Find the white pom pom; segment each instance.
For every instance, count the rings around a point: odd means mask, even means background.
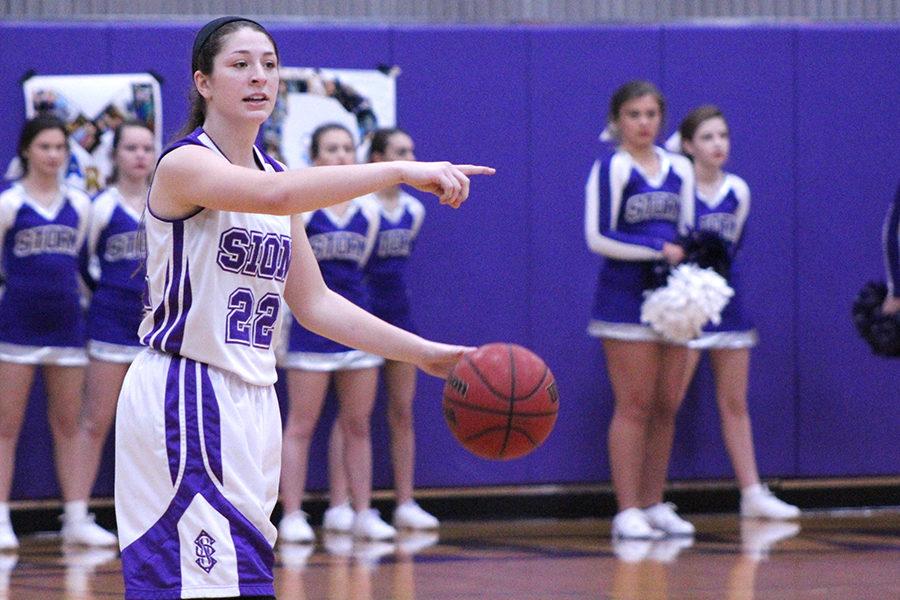
[[[699,336],[704,326],[710,322],[717,324],[721,321],[721,312],[734,294],[724,278],[711,269],[701,269],[697,265],[690,263],[677,266],[669,275],[666,286],[646,292],[641,311],[641,321],[649,325],[666,339],[678,343],[684,343]]]

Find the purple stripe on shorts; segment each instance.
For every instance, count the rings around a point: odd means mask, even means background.
[[[166,342],[165,347],[167,352],[178,355],[181,351],[186,319],[192,303],[192,291],[190,279],[189,263],[185,262],[184,288],[181,314],[171,331]]]
[[[173,486],[176,483],[179,469],[180,457],[180,431],[179,398],[180,392],[179,387],[179,375],[181,358],[172,357],[170,363],[167,376],[164,405],[166,448],[170,474]]]
[[[190,359],[185,359],[184,395],[186,444],[187,452],[185,470],[186,475],[199,473],[206,474],[200,445],[197,406],[198,395],[196,367],[198,363]]]
[[[201,364],[202,401],[204,442],[206,450],[207,459],[211,470],[220,484],[224,486],[221,450],[221,438],[220,415],[218,401],[208,373],[208,365]]]
[[[148,332],[140,342],[144,345],[150,345],[153,337],[159,330],[162,326],[165,312],[165,297],[168,292],[168,288],[170,284],[169,273],[169,265],[167,262],[164,286],[164,294],[163,299],[153,312],[153,326],[150,332]],[[149,288],[147,292],[149,299]]]

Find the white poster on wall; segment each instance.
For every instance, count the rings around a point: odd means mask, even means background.
[[[111,147],[116,126],[123,121],[134,119],[144,122],[154,131],[157,152],[161,151],[162,107],[159,82],[153,75],[146,73],[131,74],[31,76],[23,81],[26,117],[30,119],[40,114],[50,114],[58,117],[66,123],[70,136],[70,158],[63,175],[67,182],[93,194],[103,187],[112,167]],[[7,178],[15,178],[21,171],[14,163],[7,172]]]
[[[368,145],[368,134],[380,127],[396,126],[396,78],[400,71],[396,67],[366,70],[284,67],[280,69],[280,87],[275,109],[263,128],[263,139],[266,152],[292,169],[301,168],[310,165],[308,153],[311,134],[320,125],[334,122],[344,125],[353,133],[360,161],[364,160]]]

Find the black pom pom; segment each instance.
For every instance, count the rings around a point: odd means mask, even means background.
[[[703,268],[711,268],[727,280],[730,274],[731,258],[727,242],[717,234],[709,231],[695,230],[684,236],[680,237],[677,243],[683,247],[685,252],[685,262],[694,263]]]

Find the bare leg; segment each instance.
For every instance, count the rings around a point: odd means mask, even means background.
[[[753,446],[751,421],[748,410],[747,399],[750,354],[749,349],[719,349],[711,352],[711,356],[716,385],[716,391],[722,426],[723,435],[740,488],[743,489],[759,483],[759,479]]]
[[[64,500],[68,502],[79,498],[75,497],[81,473],[79,466],[82,459],[79,453],[79,416],[81,412],[85,373],[85,367],[69,367],[53,365],[45,365],[44,370],[45,385],[48,399],[48,416],[54,441],[56,468]]]
[[[121,386],[129,365],[92,359],[87,369],[84,401],[80,415],[79,423],[77,456],[79,460],[77,475],[72,481],[72,496],[70,500],[85,501],[89,499],[97,474],[101,460],[102,451],[114,419],[117,401]]]
[[[335,374],[336,389],[340,404],[338,419],[343,434],[345,467],[350,486],[353,508],[358,513],[370,507],[372,480],[371,415],[374,407],[378,372],[376,368],[366,368],[339,372]]]
[[[688,349],[687,352],[687,363],[685,369],[685,377],[680,397],[685,398],[695,375],[700,360],[701,354],[698,350]]]
[[[308,461],[310,443],[318,421],[327,391],[331,373],[291,369],[288,372],[288,391],[290,408],[283,436],[280,494],[284,514],[287,515],[300,509],[307,479]]]
[[[662,501],[674,436],[676,415],[682,403],[687,355],[687,348],[683,346],[662,345],[660,367],[658,372],[654,403],[647,433],[645,458],[641,478],[639,502],[642,507],[652,506]]]
[[[660,345],[652,342],[630,342],[608,339],[603,341],[608,371],[615,398],[615,408],[608,435],[612,481],[620,511],[639,506],[639,496],[640,478],[644,463],[646,436],[659,365]]]
[[[417,380],[417,370],[415,366],[408,363],[387,360],[383,370],[388,397],[388,414],[391,439],[391,451],[397,506],[412,499],[413,489],[415,450],[415,440],[413,416],[413,404]]]
[[[35,366],[23,364],[4,362],[0,362],[0,381],[3,389],[0,395],[0,502],[8,502],[10,495],[17,444],[27,405],[30,390],[34,380]]]
[[[328,463],[330,506],[334,507],[347,503],[350,499],[350,486],[344,461],[344,437],[339,419],[335,419],[330,434],[328,452]]]

